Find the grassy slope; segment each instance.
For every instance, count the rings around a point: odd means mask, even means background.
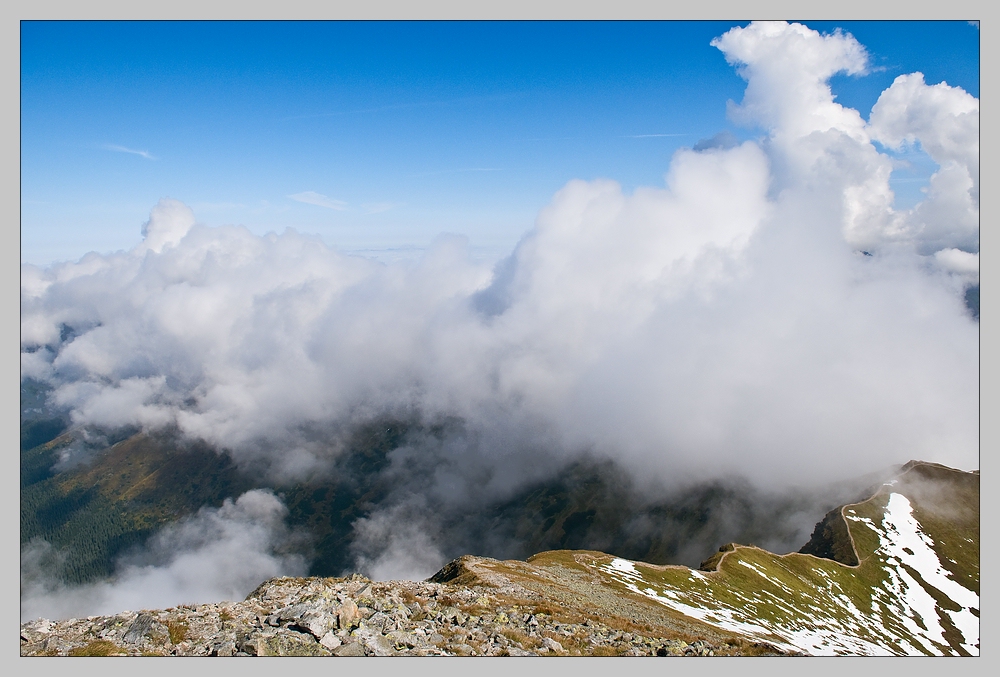
[[[67,582],[78,583],[112,574],[114,558],[144,540],[159,527],[195,511],[202,505],[220,505],[224,497],[236,495],[247,488],[230,463],[208,450],[196,447],[183,448],[149,435],[135,435],[112,446],[91,463],[63,473],[53,474],[49,469],[57,461],[59,448],[74,443],[71,432],[21,454],[20,536],[22,545],[36,538],[43,538],[62,550],[66,556],[61,575]]]
[[[978,654],[979,520],[978,475],[919,463],[907,469],[894,484],[884,486],[870,500],[845,506],[849,531],[861,563],[854,567],[799,552],[781,556],[749,546],[729,546],[713,560],[718,570],[704,573],[684,567],[647,565],[596,554],[584,559],[585,564],[626,595],[642,595],[700,621],[785,648],[817,654]],[[966,623],[975,616],[975,637],[963,637],[955,620],[962,608],[912,567],[891,558],[887,543],[886,506],[893,492],[908,497],[921,530],[932,540],[934,552],[949,578],[975,594],[977,601],[965,611]],[[558,555],[546,553],[530,560],[537,566],[559,566]]]
[[[89,462],[56,474],[51,469],[58,459],[60,448],[76,443],[73,431],[21,452],[20,539],[22,544],[41,537],[59,548],[65,557],[61,577],[68,583],[86,582],[113,574],[115,558],[147,538],[158,529],[205,506],[219,506],[224,500],[265,484],[239,472],[226,454],[218,454],[203,444],[184,444],[168,436],[137,434],[97,452]],[[352,440],[350,450],[334,479],[278,488],[288,508],[290,525],[307,529],[313,539],[313,575],[340,575],[350,564],[351,525],[387,493],[378,471],[387,464],[387,453],[399,445],[400,427],[378,425],[360,429]]]

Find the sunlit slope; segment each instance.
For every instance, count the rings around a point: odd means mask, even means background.
[[[51,469],[58,459],[60,449],[78,443],[79,432],[70,431],[41,445],[21,452],[20,537],[22,546],[36,538],[44,539],[60,549],[62,564],[60,574],[66,583],[83,583],[113,574],[115,557],[140,544],[158,529],[196,511],[203,505],[219,506],[226,497],[235,496],[250,487],[227,458],[199,445],[180,446],[165,438],[143,434],[132,435],[95,454],[92,459],[64,472],[55,472]]]
[[[704,623],[783,648],[818,655],[848,654],[875,655],[979,655],[979,476],[932,464],[910,463],[896,479],[883,485],[871,499],[840,508],[859,565],[853,566],[807,554],[778,555],[750,546],[726,546],[704,566],[715,571],[699,571],[683,567],[657,566],[606,556],[587,557],[580,561],[612,582]]]

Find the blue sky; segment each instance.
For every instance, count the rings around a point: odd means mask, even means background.
[[[22,22],[21,27],[21,261],[42,264],[135,246],[151,207],[165,195],[186,202],[204,224],[242,223],[256,233],[292,228],[315,234],[342,250],[389,257],[420,250],[442,232],[462,233],[483,257],[504,255],[533,223],[539,209],[571,178],[611,177],[626,186],[661,185],[673,151],[726,130],[740,138],[756,137],[761,131],[736,127],[726,117],[726,99],[741,100],[745,84],[710,41],[740,22],[258,23],[193,22]],[[879,93],[898,75],[921,70],[930,84],[945,81],[979,96],[979,31],[965,22],[804,22],[825,33],[841,26],[869,49],[873,71],[862,77],[837,76],[831,83],[840,103],[858,108],[866,118]],[[907,154],[913,168],[898,170],[894,186],[900,206],[914,202],[935,165],[918,152]]]

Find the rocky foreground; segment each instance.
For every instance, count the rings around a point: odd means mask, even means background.
[[[530,569],[531,565],[467,557],[452,563],[434,578],[451,580],[373,582],[357,574],[347,578],[277,578],[264,582],[243,601],[183,606],[158,611],[124,612],[112,616],[60,621],[38,620],[21,624],[21,655],[76,656],[658,656],[780,655],[776,648],[736,637],[698,636],[678,627],[666,627],[652,605],[648,609],[620,607],[611,615],[606,607],[614,599],[572,599],[572,585],[552,580],[567,593],[548,598],[508,577],[488,583],[477,575],[500,564]]]

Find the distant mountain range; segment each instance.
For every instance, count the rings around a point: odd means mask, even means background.
[[[507,591],[503,604],[552,608],[542,626],[566,612],[561,625],[616,618],[645,638],[641,647],[617,639],[577,646],[582,653],[685,652],[665,641],[703,642],[697,652],[844,654],[979,654],[979,475],[915,461],[887,473],[819,492],[767,496],[740,484],[717,482],[692,486],[655,499],[643,497],[627,474],[608,461],[579,458],[542,480],[526,484],[502,499],[482,500],[472,508],[437,506],[442,556],[455,559],[430,580],[453,591]],[[391,455],[415,435],[439,434],[409,421],[380,420],[355,428],[346,439],[333,470],[310,480],[270,486],[259,473],[235,465],[229,455],[171,433],[70,428],[67,421],[46,407],[44,389],[22,382],[21,547],[41,539],[58,550],[58,567],[52,572],[62,584],[81,584],[113,578],[121,557],[139,551],[158,530],[256,488],[274,489],[288,510],[285,520],[298,537],[295,544],[308,558],[311,577],[351,576],[359,561],[355,525],[395,499],[399,480]],[[541,647],[533,640],[508,647],[515,653]],[[730,541],[705,561],[705,554]],[[447,641],[433,651],[449,651]],[[489,652],[482,642],[474,653]]]
[[[287,522],[307,538],[311,575],[338,576],[355,572],[358,560],[355,524],[398,498],[401,482],[389,456],[415,432],[426,433],[411,422],[391,420],[361,426],[352,432],[332,471],[310,480],[278,485],[264,481],[260,475],[237,468],[228,455],[168,433],[152,434],[123,430],[108,433],[66,428],[57,418],[47,418],[22,424],[22,440],[31,446],[21,451],[21,544],[40,538],[59,548],[63,558],[58,575],[67,584],[87,583],[114,574],[116,558],[143,544],[157,529],[254,488],[274,489],[288,508]],[[442,561],[472,552],[501,559],[523,559],[541,551],[563,549],[599,550],[651,563],[696,565],[719,543],[736,540],[786,552],[802,545],[817,517],[846,500],[856,499],[870,481],[830,489],[825,497],[813,492],[767,496],[746,485],[718,481],[696,485],[651,498],[638,491],[629,475],[609,461],[584,458],[569,462],[543,480],[530,482],[499,499],[475,498],[474,505],[427,505],[440,535]],[[420,483],[419,475],[402,486],[405,491]],[[435,470],[416,468],[411,474]]]
[[[550,551],[522,561],[465,556],[450,563],[427,582],[395,581],[374,584],[363,577],[278,579],[265,582],[242,602],[199,605],[59,622],[40,620],[21,625],[21,655],[662,655],[979,655],[979,475],[929,463],[910,462],[866,500],[841,506],[823,518],[803,551],[779,556],[753,546],[726,544],[698,568],[653,565],[595,551]]]

